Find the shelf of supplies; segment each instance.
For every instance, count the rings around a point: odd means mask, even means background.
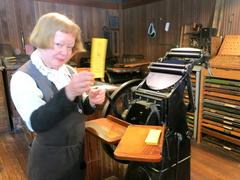
[[[200,101],[199,112],[198,141],[199,144],[203,139],[203,141],[211,139],[211,144],[216,144],[220,142],[223,144],[226,143],[233,148],[238,149],[237,147],[240,146],[240,98],[239,94],[240,90],[240,71],[236,70],[232,70],[219,68],[212,68],[213,77],[209,75],[207,70],[203,70],[201,76]],[[240,157],[240,153],[236,153],[239,151],[235,151],[234,154],[238,154]]]

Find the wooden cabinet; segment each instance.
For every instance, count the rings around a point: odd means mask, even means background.
[[[2,63],[0,60],[0,132],[5,132],[9,130],[10,129],[9,122],[8,110],[7,109],[6,99],[4,87],[3,74],[4,66],[3,68]]]
[[[213,76],[209,76],[207,70],[203,70],[201,79],[202,83],[200,97],[200,107],[198,133],[198,143],[203,142],[215,147],[235,156],[240,157],[240,92],[240,70],[231,70],[216,68],[212,68]]]
[[[13,73],[22,65],[28,60],[28,57],[24,58],[12,59],[4,59],[3,62],[4,69],[3,74],[4,84],[6,96],[6,100],[9,116],[9,120],[10,126],[12,131],[17,132],[21,130],[23,126],[22,121],[22,120],[15,107],[11,99],[10,90],[10,80],[12,76]]]

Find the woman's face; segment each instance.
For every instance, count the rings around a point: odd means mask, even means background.
[[[70,33],[64,33],[60,31],[57,31],[53,40],[53,47],[48,49],[42,49],[40,50],[44,64],[48,67],[54,69],[58,69],[69,60],[72,54],[72,50],[74,46],[75,42],[75,37]]]

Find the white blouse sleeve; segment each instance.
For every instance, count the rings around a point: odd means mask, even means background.
[[[30,75],[27,74],[21,71],[16,71],[18,72],[14,73],[11,79],[10,84],[10,89],[12,100],[17,110],[21,117],[25,122],[29,130],[33,131],[31,124],[30,118],[33,111],[37,109],[46,103],[43,99],[43,95],[41,91],[37,86],[35,82]]]

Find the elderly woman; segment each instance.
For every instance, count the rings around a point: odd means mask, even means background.
[[[36,136],[33,142],[29,153],[28,168],[28,174],[29,180],[57,180],[64,179],[69,180],[74,179],[84,179],[84,169],[83,144],[85,128],[84,123],[84,114],[89,114],[94,112],[96,104],[100,104],[104,102],[105,98],[105,91],[101,89],[95,89],[91,88],[94,82],[93,74],[89,72],[76,73],[75,70],[66,64],[70,59],[74,52],[82,51],[83,47],[80,35],[80,27],[64,15],[57,13],[49,13],[40,17],[30,36],[30,42],[36,49],[31,55],[30,60],[16,71],[11,80],[11,95],[17,110],[21,116],[29,130],[35,132]]]

